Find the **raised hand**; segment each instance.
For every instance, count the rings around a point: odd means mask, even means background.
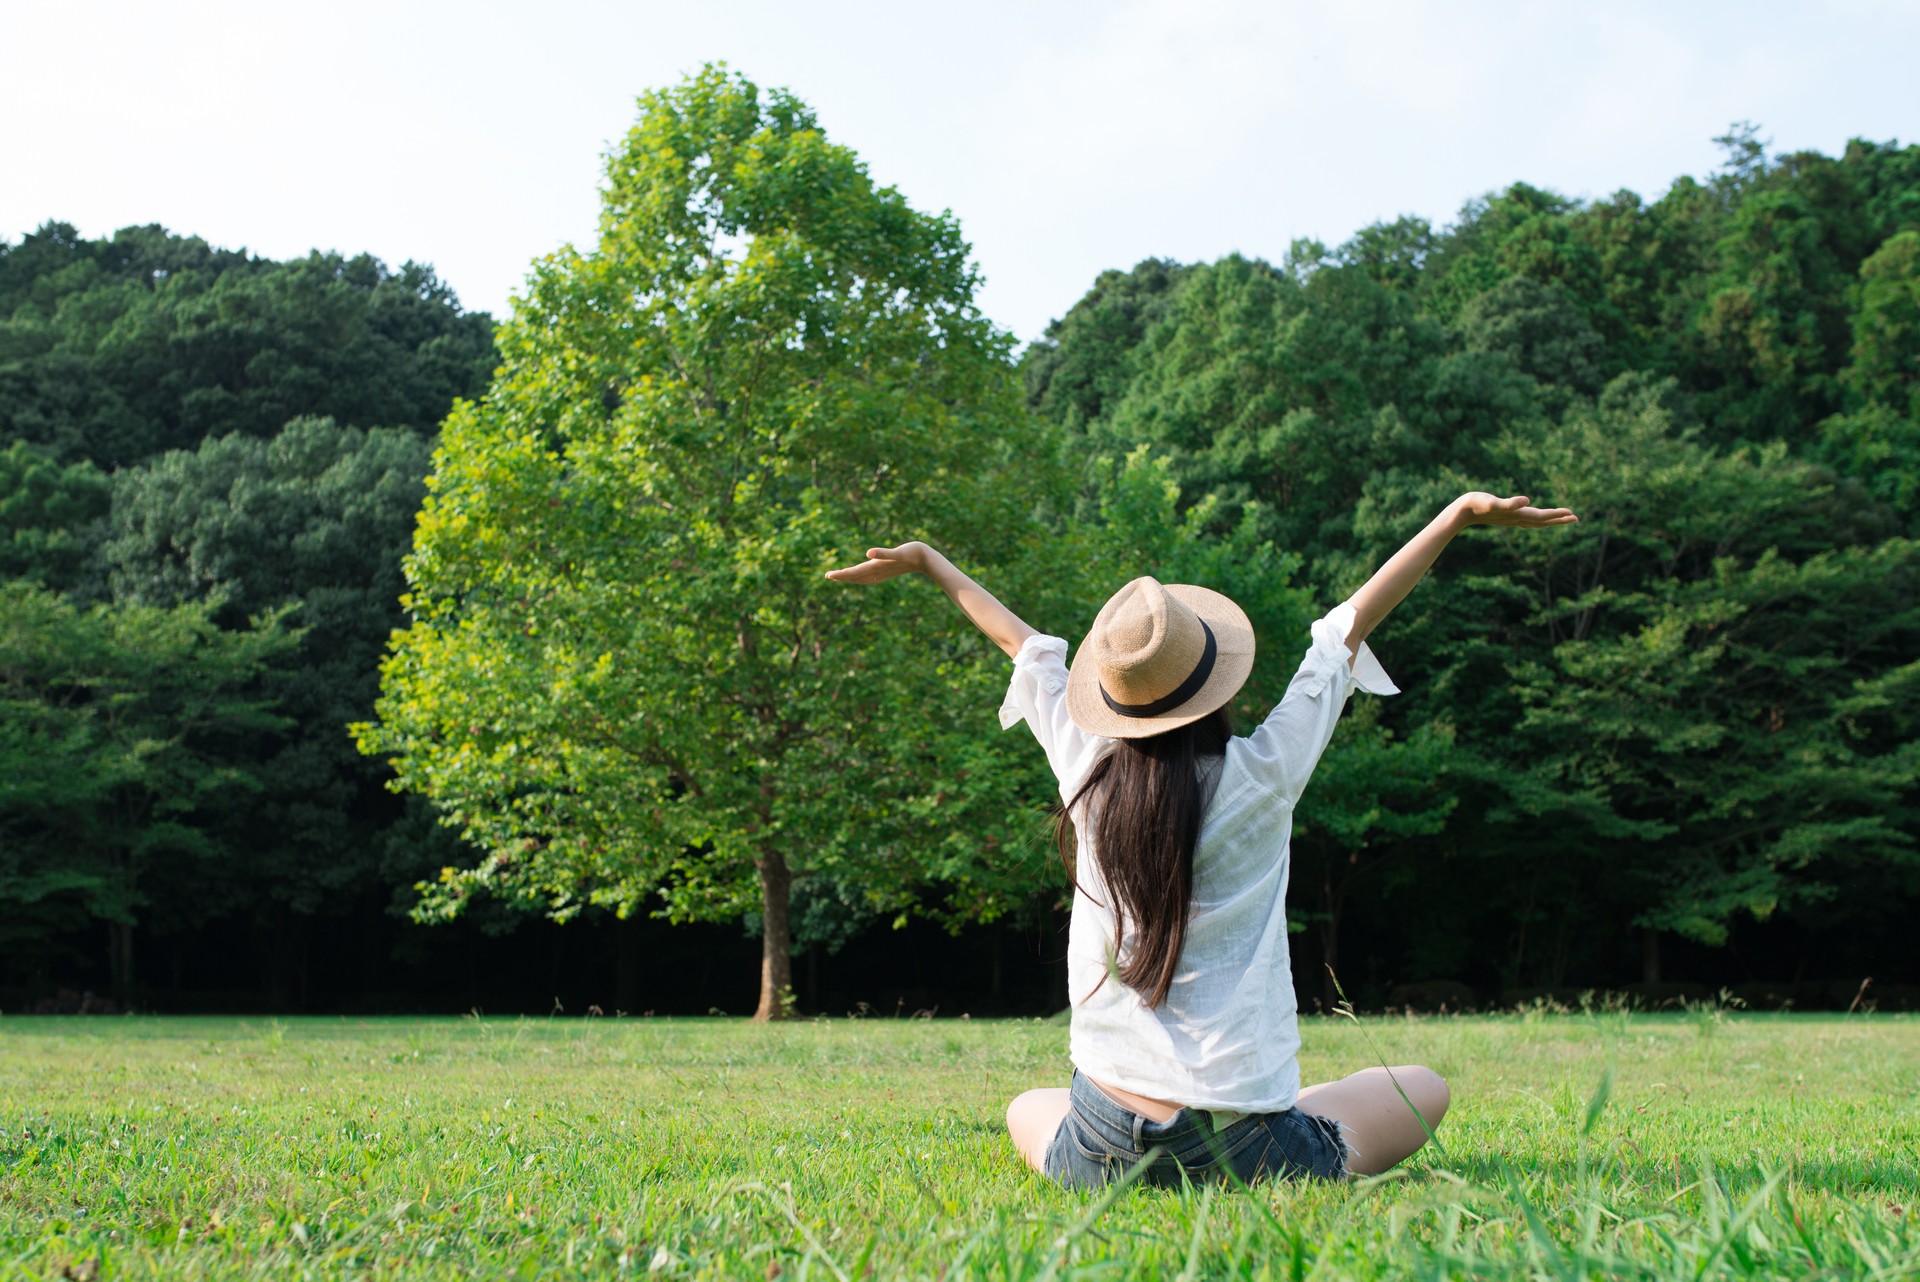
[[[869,548],[864,563],[825,572],[828,578],[840,583],[857,584],[879,583],[908,573],[923,573],[937,584],[980,630],[1010,657],[1016,656],[1027,637],[1035,633],[1031,627],[929,545],[916,541],[889,548]]]
[[[856,584],[879,583],[906,573],[927,571],[932,549],[924,543],[915,541],[891,548],[870,548],[867,553],[867,560],[859,564],[826,572],[826,577],[837,582]]]
[[[1579,519],[1569,508],[1541,508],[1530,506],[1530,499],[1523,495],[1503,499],[1487,492],[1472,492],[1462,496],[1458,501],[1468,524],[1534,528],[1575,523]]]
[[[1355,623],[1347,638],[1348,648],[1357,656],[1359,645],[1425,574],[1441,552],[1458,532],[1471,525],[1488,525],[1535,528],[1575,523],[1578,519],[1569,508],[1533,508],[1527,495],[1501,498],[1487,492],[1470,492],[1455,500],[1373,574],[1350,601],[1355,611]]]

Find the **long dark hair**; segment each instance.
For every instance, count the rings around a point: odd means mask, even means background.
[[[1098,803],[1091,845],[1098,859],[1101,878],[1113,898],[1114,948],[1120,979],[1154,1007],[1165,1001],[1183,945],[1192,895],[1193,857],[1218,772],[1200,770],[1203,758],[1222,756],[1233,730],[1225,707],[1187,725],[1152,737],[1117,740],[1115,748],[1097,763],[1070,801],[1056,811],[1055,843],[1070,878],[1075,878],[1076,832],[1070,813],[1086,799]],[[1129,956],[1122,944],[1131,926],[1138,935]]]

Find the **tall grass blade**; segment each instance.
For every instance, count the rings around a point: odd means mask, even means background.
[[[1719,1225],[1719,1232],[1712,1248],[1701,1261],[1694,1274],[1696,1280],[1704,1277],[1709,1269],[1762,1210],[1785,1175],[1785,1171],[1777,1171],[1768,1177],[1737,1213]]]
[[[1582,1131],[1583,1136],[1590,1136],[1609,1100],[1614,1080],[1614,1069],[1612,1064],[1608,1064],[1604,1070],[1594,1092],[1587,1105]]]
[[[1210,1183],[1204,1186],[1184,1267],[1178,1277],[1177,1282],[1198,1282],[1201,1276],[1200,1269],[1201,1252],[1210,1215],[1214,1186]]]
[[[1141,1178],[1144,1173],[1162,1154],[1162,1150],[1152,1149],[1126,1171],[1119,1180],[1110,1185],[1103,1195],[1074,1226],[1056,1240],[1054,1249],[1044,1269],[1038,1276],[1038,1282],[1050,1282],[1057,1277],[1074,1242],[1089,1231],[1118,1199]]]
[[[1443,1159],[1450,1162],[1452,1158],[1432,1127],[1414,1104],[1394,1075],[1368,1029],[1359,1020],[1355,1009],[1345,993],[1332,967],[1328,966],[1328,972],[1340,1000],[1334,1012],[1349,1019],[1361,1033],[1371,1051],[1387,1074],[1396,1091]]]

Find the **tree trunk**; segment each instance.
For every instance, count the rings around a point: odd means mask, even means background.
[[[1335,891],[1329,870],[1323,874],[1323,919],[1321,923],[1321,934],[1323,949],[1323,970],[1322,981],[1323,999],[1326,1010],[1331,1011],[1337,1009],[1341,1000],[1336,979],[1339,960],[1339,920],[1342,897]]]
[[[1643,928],[1642,941],[1642,980],[1646,983],[1653,984],[1661,982],[1661,954],[1659,933],[1651,928]]]
[[[310,1007],[310,978],[311,974],[310,955],[310,918],[303,914],[295,918],[298,935],[298,949],[296,957],[296,985],[298,1009],[305,1013]]]
[[[1570,951],[1570,933],[1567,914],[1563,912],[1559,919],[1552,959],[1548,977],[1548,986],[1554,989],[1558,989],[1564,986]]]
[[[1338,961],[1338,923],[1331,913],[1321,924],[1321,932],[1323,947],[1323,973],[1321,977],[1324,1003],[1328,1011],[1336,1010],[1341,1000],[1336,981]]]
[[[614,1008],[616,1012],[637,1013],[642,1009],[642,955],[640,935],[641,921],[632,918],[616,921],[616,975]]]
[[[275,1011],[286,1011],[291,1003],[289,978],[292,967],[291,955],[293,944],[290,911],[284,903],[274,904],[269,928],[267,981],[269,1006]]]
[[[762,1022],[789,1018],[792,1004],[791,941],[789,913],[791,875],[783,856],[770,845],[763,845],[756,866],[759,870],[763,896],[763,953],[759,1004],[753,1019]]]
[[[1003,996],[1004,988],[1003,933],[999,926],[992,927],[988,936],[990,955],[990,996],[997,1008]]]
[[[124,1010],[131,1008],[135,978],[133,940],[133,923],[110,920],[108,927],[110,978],[114,998]]]

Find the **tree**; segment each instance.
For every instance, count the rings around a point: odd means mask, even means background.
[[[1822,422],[1819,457],[1862,482],[1870,492],[1907,516],[1911,529],[1920,530],[1920,233],[1909,229],[1892,236],[1862,263],[1851,327],[1854,336],[1849,363],[1839,377],[1848,399],[1848,410]]]
[[[24,441],[16,441],[0,457],[0,577],[29,579],[61,590],[75,588],[92,567],[99,531],[110,500],[110,479],[86,461],[62,467]]]
[[[252,775],[233,763],[233,745],[281,725],[266,705],[248,694],[255,677],[296,639],[272,617],[245,631],[223,631],[199,605],[174,609],[97,606],[83,610],[35,584],[15,582],[0,587],[0,783],[0,906],[0,932],[16,939],[47,934],[81,914],[108,922],[114,991],[125,1001],[134,987],[134,933],[158,881],[173,881],[202,896],[218,885],[203,867],[219,855],[219,840],[206,823],[207,807],[226,792],[254,787]]]
[[[1230,525],[1250,502],[1261,515],[1263,535],[1287,547],[1333,543],[1369,469],[1416,460],[1424,447],[1399,410],[1425,360],[1435,354],[1437,334],[1413,316],[1411,300],[1380,284],[1359,266],[1330,266],[1291,274],[1264,262],[1231,256],[1217,263],[1188,269],[1128,360],[1132,371],[1122,394],[1103,398],[1104,417],[1085,426],[1095,446],[1119,455],[1148,442],[1168,458],[1188,503],[1210,494],[1220,500],[1219,516]],[[1063,326],[1063,337],[1085,342],[1090,325]],[[1068,369],[1079,359],[1065,346],[1054,362]]]
[[[1146,259],[1127,272],[1103,271],[1087,294],[1061,318],[1050,323],[1044,337],[1027,348],[1022,357],[1029,405],[1039,414],[1072,430],[1083,431],[1099,420],[1124,393],[1134,373],[1133,355],[1152,326],[1170,311],[1177,284],[1188,269],[1166,260]]]
[[[360,728],[362,749],[392,758],[402,786],[425,793],[487,856],[477,867],[445,870],[431,910],[451,912],[481,887],[538,902],[563,919],[588,902],[688,919],[735,919],[757,905],[765,923],[758,1018],[779,1018],[790,1005],[790,901],[794,877],[857,879],[876,907],[911,911],[930,882],[973,917],[1005,910],[1035,869],[1011,777],[995,773],[987,746],[1002,669],[924,593],[880,601],[827,582],[821,572],[881,538],[926,537],[971,564],[1001,564],[1037,534],[1030,515],[1052,469],[1053,444],[1022,417],[1006,340],[973,306],[978,277],[952,217],[919,214],[822,134],[809,108],[712,66],[673,89],[643,97],[640,120],[608,161],[598,247],[543,259],[501,341],[506,360],[483,402],[460,405],[446,422],[408,570],[412,624],[393,641],[375,722]]]
[[[1714,420],[1727,440],[1794,439],[1801,424],[1817,420],[1833,407],[1833,376],[1847,347],[1842,272],[1852,270],[1832,253],[1825,212],[1796,190],[1767,190],[1749,195],[1739,206],[1719,248],[1721,262],[1697,322],[1704,362],[1703,381],[1725,384],[1712,393]]]
[[[1885,404],[1915,420],[1920,420],[1920,231],[1907,230],[1890,237],[1861,264],[1857,303],[1851,322],[1853,339],[1850,364],[1841,378],[1844,385],[1859,399]]]
[[[1498,353],[1507,357],[1517,370],[1541,384],[1591,396],[1600,389],[1604,344],[1599,334],[1561,286],[1514,275],[1470,301],[1462,313],[1460,329],[1468,351]]]
[[[109,469],[135,464],[167,449],[192,448],[204,437],[237,433],[266,437],[300,415],[327,415],[347,423],[432,429],[455,397],[477,393],[495,361],[488,316],[462,313],[452,292],[426,266],[409,262],[394,272],[374,257],[316,253],[283,264],[223,250],[152,227],[126,228],[109,240],[85,240],[64,224],[49,224],[14,246],[0,245],[0,440],[27,439],[64,463],[84,458]]]
[[[115,601],[160,608],[199,602],[226,628],[243,628],[252,616],[288,610],[302,627],[299,648],[259,675],[258,691],[287,718],[284,731],[247,745],[243,764],[259,787],[219,813],[227,848],[246,852],[221,878],[269,940],[271,988],[282,1002],[303,997],[307,978],[303,959],[309,921],[358,894],[417,876],[456,852],[450,836],[395,866],[385,840],[405,808],[386,793],[387,771],[356,751],[346,727],[371,715],[385,640],[401,624],[402,560],[408,548],[431,457],[427,439],[405,428],[349,429],[326,419],[298,419],[268,440],[238,433],[207,439],[195,451],[176,451],[115,475],[110,532],[101,556]]]
[[[1758,919],[1847,892],[1845,888],[1918,868],[1910,820],[1920,761],[1890,708],[1920,671],[1909,659],[1920,633],[1920,548],[1905,539],[1875,539],[1870,519],[1849,529],[1818,470],[1790,458],[1782,444],[1719,452],[1673,422],[1662,388],[1628,375],[1611,387],[1596,409],[1506,434],[1491,451],[1501,473],[1537,478],[1552,494],[1583,493],[1583,522],[1556,548],[1497,543],[1506,572],[1499,596],[1477,583],[1482,615],[1515,587],[1513,622],[1539,639],[1505,659],[1511,697],[1484,705],[1488,728],[1468,741],[1500,764],[1490,771],[1509,797],[1492,817],[1517,825],[1507,845],[1521,853],[1540,824],[1556,833],[1556,857],[1585,872],[1586,898],[1613,902],[1646,934],[1645,979],[1659,980],[1658,941],[1663,934],[1722,944],[1736,916]]]

